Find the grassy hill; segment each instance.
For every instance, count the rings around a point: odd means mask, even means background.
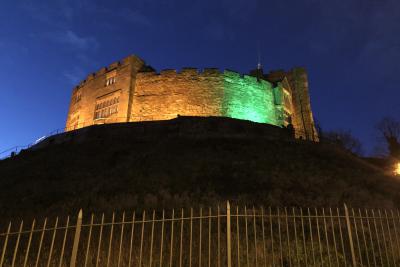
[[[86,212],[154,208],[170,208],[174,207],[207,205],[226,200],[238,201],[242,204],[272,206],[341,206],[345,202],[354,207],[397,207],[400,202],[400,182],[384,175],[383,171],[353,155],[332,145],[292,139],[284,129],[250,122],[219,118],[179,118],[171,121],[118,124],[94,126],[49,138],[30,150],[0,162],[0,214],[3,218],[14,217],[30,217],[36,215],[55,215],[75,213],[82,207]]]

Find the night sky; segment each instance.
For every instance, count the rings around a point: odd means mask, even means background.
[[[315,119],[326,129],[348,129],[361,140],[367,153],[372,153],[377,142],[377,135],[374,126],[381,118],[388,115],[400,119],[400,0],[285,0],[263,1],[241,0],[185,0],[147,0],[125,1],[66,0],[30,1],[6,0],[1,3],[0,24],[0,152],[14,146],[27,144],[55,129],[64,127],[72,88],[90,73],[132,54],[137,55],[158,70],[170,68],[195,67],[201,68],[210,67],[226,68],[245,73],[257,66],[257,47],[260,46],[261,60],[265,71],[303,66],[308,70],[311,99]]]

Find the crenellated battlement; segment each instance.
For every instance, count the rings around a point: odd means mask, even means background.
[[[170,80],[178,79],[176,80],[185,79],[203,79],[208,77],[213,78],[218,77],[218,76],[222,77],[222,73],[219,69],[215,68],[208,68],[202,69],[190,67],[185,67],[179,70],[175,69],[164,69],[159,72],[154,71],[146,72],[138,72],[137,77],[138,81],[149,79],[154,79],[161,80],[165,79]]]
[[[242,74],[238,72],[226,69],[222,71],[217,68],[206,68],[202,69],[190,67],[185,67],[179,70],[175,69],[164,69],[159,72],[155,71],[138,72],[138,76],[146,77],[153,76],[160,76],[158,77],[166,76],[170,77],[174,76],[178,77],[183,76],[187,76],[189,75],[194,76],[199,75],[197,76],[217,75],[221,75],[228,76],[234,78],[242,78],[249,81],[258,81],[255,77],[247,75]]]
[[[140,62],[142,64],[144,64],[144,61],[137,57],[133,55],[131,55],[119,61],[114,62],[105,67],[103,67],[96,72],[91,73],[74,88],[75,89],[79,88],[83,86],[88,82],[102,76],[111,71],[120,69],[129,65],[132,63],[132,60],[136,60]]]
[[[223,77],[228,81],[233,79],[236,82],[249,83],[253,84],[260,83],[266,86],[273,88],[272,84],[265,80],[261,79],[257,79],[256,77],[244,74],[228,69],[222,71],[217,68],[206,68],[202,69],[191,67],[185,67],[179,70],[175,69],[164,69],[159,72],[155,71],[137,72],[137,79],[155,78],[160,79],[164,78],[173,79],[185,78],[190,77],[194,78],[197,76],[204,79],[208,77],[212,78],[219,77]],[[80,88],[90,81],[109,72],[122,67],[127,64],[125,59],[121,61],[118,61],[111,64],[107,67],[102,67],[99,71],[89,74],[86,79],[80,82],[74,89],[75,90]]]
[[[185,75],[198,75],[199,73],[199,72],[198,68],[188,67],[184,67],[184,69],[183,67],[179,73]]]
[[[142,77],[151,76],[167,76],[169,77],[174,76],[178,77],[183,76],[194,76],[199,75],[197,76],[211,75],[224,74],[217,68],[206,68],[202,69],[191,67],[185,67],[179,70],[175,69],[164,69],[159,72],[155,71],[138,72],[138,76],[144,76]]]
[[[239,78],[244,76],[240,73],[229,69],[225,69],[224,71],[224,75],[230,77],[235,78]]]
[[[146,72],[138,72],[137,77],[138,82],[154,81],[155,80],[160,81],[164,79],[169,80],[182,80],[190,78],[194,79],[198,78],[203,80],[219,78],[227,82],[236,83],[246,84],[250,86],[261,86],[265,88],[274,88],[273,84],[263,79],[258,79],[253,76],[240,73],[232,70],[226,69],[221,71],[217,68],[207,68],[201,69],[190,67],[185,67],[180,70],[174,69],[165,69],[158,72],[154,71]]]
[[[256,77],[249,75],[244,74],[244,75],[235,71],[229,70],[225,70],[224,73],[225,78],[227,82],[241,83],[251,85],[260,85],[267,88],[273,88],[272,84],[269,82],[263,79],[257,79]]]
[[[206,68],[203,70],[203,74],[208,75],[217,75],[221,73],[219,69],[217,68]]]

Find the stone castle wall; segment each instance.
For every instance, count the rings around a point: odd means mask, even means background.
[[[283,127],[282,100],[280,96],[282,92],[282,87],[278,85],[274,87],[270,82],[263,80],[259,80],[255,77],[247,75],[242,76],[238,73],[229,71],[224,71],[224,95],[221,115],[228,117],[253,121],[258,122],[271,124]]]
[[[155,120],[163,120],[175,118],[177,115],[194,116],[220,116],[223,96],[223,76],[218,70],[212,69],[207,69],[200,73],[195,69],[187,68],[178,73],[176,70],[165,70],[158,73],[152,72],[138,73],[136,83],[136,87],[133,95],[132,110],[132,121]]]
[[[280,126],[285,126],[284,107],[292,113],[294,129],[298,132],[312,132],[313,122],[307,87],[298,85],[293,89],[295,83],[306,82],[307,77],[301,72],[292,74],[288,83],[271,81],[250,76],[227,70],[222,72],[217,69],[205,69],[201,71],[193,68],[185,68],[178,72],[174,70],[165,70],[157,73],[146,66],[142,60],[134,56],[130,56],[120,62],[116,62],[91,75],[73,90],[66,126],[70,130],[95,124],[136,121],[168,120],[180,116],[220,116],[247,120]],[[290,107],[283,103],[283,91],[290,91],[294,96]]]
[[[256,121],[281,126],[282,122],[281,110],[277,108],[282,104],[276,101],[274,90],[279,90],[279,88],[273,88],[269,82],[263,80],[259,81],[254,77],[246,75],[242,76],[238,73],[226,70],[223,73],[216,69],[206,69],[200,72],[197,69],[187,68],[178,73],[176,70],[166,70],[158,74],[154,72],[138,73],[136,81],[136,85],[132,105],[131,121],[162,120],[175,118],[179,115],[186,116],[221,116]]]

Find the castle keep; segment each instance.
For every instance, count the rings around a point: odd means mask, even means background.
[[[308,89],[307,72],[302,68],[295,68],[287,72],[283,71],[274,71],[264,75],[262,69],[251,71],[249,75],[241,75],[236,72],[226,70],[222,72],[211,68],[200,71],[193,68],[184,68],[180,71],[172,70],[165,70],[157,73],[141,59],[135,56],[129,56],[121,61],[117,62],[90,75],[73,89],[66,125],[67,131],[95,124],[159,120],[167,120],[180,116],[219,116],[228,117],[275,125],[281,127],[293,126],[296,136],[311,140],[318,140],[312,114]]]

